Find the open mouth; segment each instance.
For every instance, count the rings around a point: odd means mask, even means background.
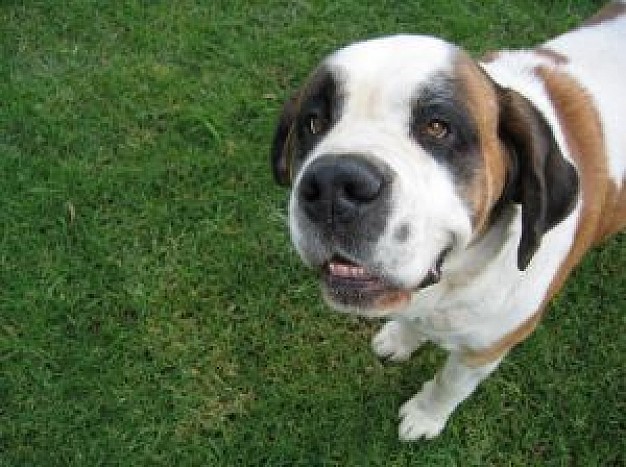
[[[438,283],[441,278],[441,267],[450,248],[446,248],[438,257],[435,263],[430,269],[421,283],[416,288],[405,288],[397,286],[363,266],[355,263],[340,256],[335,256],[325,264],[322,270],[322,278],[328,298],[334,303],[341,305],[363,309],[376,309],[385,310],[396,309],[407,304],[410,300],[412,292]]]

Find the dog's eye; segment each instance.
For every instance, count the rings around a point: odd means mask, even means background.
[[[450,132],[450,128],[447,123],[439,119],[430,120],[425,128],[425,133],[429,136],[436,139],[442,139],[448,136]]]
[[[307,129],[311,135],[318,135],[325,130],[327,125],[327,121],[321,117],[317,115],[311,115],[308,119]]]

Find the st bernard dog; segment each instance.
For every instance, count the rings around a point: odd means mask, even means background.
[[[285,105],[273,140],[272,163],[276,181],[292,187],[288,210],[290,235],[303,262],[319,272],[324,298],[335,309],[370,317],[388,318],[371,345],[379,357],[403,361],[426,341],[434,342],[450,352],[444,367],[400,408],[399,436],[403,440],[436,437],[453,411],[496,368],[508,351],[532,332],[552,298],[588,249],[626,227],[626,1],[610,4],[578,28],[532,49],[491,53],[478,63],[457,46],[433,37],[400,35],[359,42],[332,53],[315,69],[301,89]]]

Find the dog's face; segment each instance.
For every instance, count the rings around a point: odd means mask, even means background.
[[[438,39],[418,36],[396,36],[359,43],[343,48],[323,61],[296,96],[286,104],[274,141],[273,155],[274,173],[280,182],[293,185],[289,205],[289,225],[293,242],[304,262],[321,272],[324,295],[334,307],[377,316],[408,305],[414,293],[439,281],[450,259],[458,256],[485,232],[504,199],[525,203],[524,192],[519,187],[519,173],[538,170],[520,168],[512,146],[550,146],[550,142],[536,141],[543,128],[522,99],[505,95],[462,50]],[[520,263],[524,268],[552,218],[546,218],[545,200],[532,200],[527,217],[528,231],[527,246],[520,245]],[[503,113],[516,113],[516,123],[508,130],[501,122]],[[502,138],[504,133],[515,133],[510,142]]]

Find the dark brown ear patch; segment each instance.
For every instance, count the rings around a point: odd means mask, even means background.
[[[290,184],[291,175],[289,142],[294,123],[298,114],[298,104],[299,96],[296,94],[286,101],[283,107],[274,135],[271,151],[271,157],[272,169],[275,181],[280,185],[286,186]]]
[[[518,252],[518,269],[525,270],[540,245],[543,235],[566,217],[573,209],[577,200],[579,183],[576,170],[562,155],[546,120],[529,101],[514,90],[499,88],[500,116],[499,132],[515,168],[515,173],[510,174],[508,186],[505,191],[512,201],[522,205],[522,232]]]
[[[326,134],[339,117],[340,101],[336,76],[323,65],[315,71],[307,81],[304,87],[288,100],[284,104],[274,136],[271,153],[272,170],[277,183],[287,186],[291,183],[292,176],[305,157]]]

